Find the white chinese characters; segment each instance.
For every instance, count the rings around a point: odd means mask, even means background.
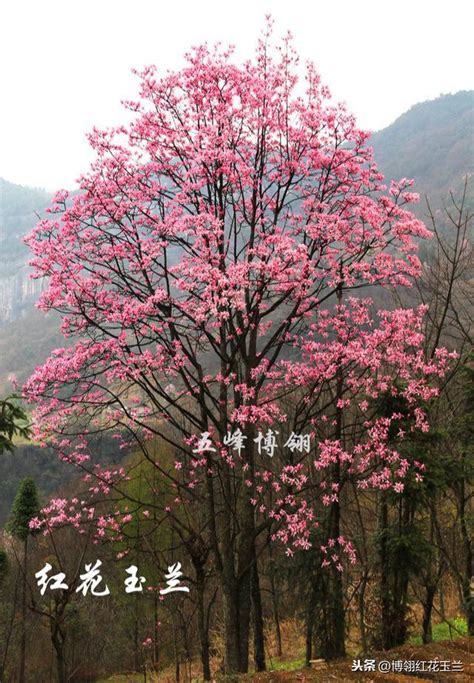
[[[176,591],[189,592],[189,588],[185,586],[180,586],[180,581],[179,577],[182,576],[181,568],[181,564],[182,563],[178,562],[173,565],[168,567],[168,574],[164,575],[167,580],[167,588],[160,590],[160,594],[163,595]]]
[[[35,574],[35,578],[37,579],[37,584],[40,589],[41,596],[45,594],[47,587],[51,590],[62,589],[67,589],[68,585],[64,581],[66,575],[61,572],[48,578],[48,574],[52,568],[52,564],[46,563],[42,569]]]
[[[265,433],[259,430],[253,442],[257,444],[257,451],[259,455],[263,454],[273,458],[278,447],[277,436],[279,435],[279,431],[268,429]],[[309,453],[311,448],[311,434],[300,434],[292,431],[290,435],[282,446],[292,452]],[[228,431],[222,440],[223,445],[236,452],[240,456],[245,449],[245,442],[248,438],[239,428],[232,431]],[[210,431],[206,431],[201,433],[196,446],[192,452],[198,454],[217,451],[212,442]]]
[[[94,596],[101,597],[109,595],[110,591],[108,585],[104,583],[100,570],[102,564],[101,560],[96,560],[95,564],[89,563],[85,565],[85,572],[79,575],[80,582],[75,591],[85,596],[89,593]],[[60,589],[69,590],[69,585],[65,582],[66,574],[62,572],[49,576],[52,566],[47,561],[43,568],[34,574],[41,594],[45,595],[47,589],[51,591]],[[180,561],[168,566],[168,572],[165,576],[167,586],[159,591],[162,596],[175,592],[182,592],[189,593],[189,586],[181,585],[182,567]],[[146,581],[145,576],[139,576],[137,565],[132,565],[125,570],[127,576],[124,581],[126,594],[143,592],[143,585]]]

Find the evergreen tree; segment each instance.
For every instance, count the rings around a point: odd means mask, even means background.
[[[6,529],[14,537],[23,542],[23,560],[22,605],[20,662],[19,683],[24,683],[25,679],[26,637],[26,600],[27,578],[28,540],[29,536],[33,533],[29,526],[31,519],[37,516],[40,508],[35,483],[32,478],[25,478],[21,482],[14,500],[10,517]]]
[[[38,516],[39,512],[39,505],[36,487],[35,483],[31,477],[27,477],[21,482],[14,500],[9,520],[6,527],[9,534],[25,542],[32,531],[29,526],[29,523],[32,518]]]
[[[12,451],[14,446],[12,441],[13,437],[17,435],[26,438],[29,436],[29,429],[26,425],[26,415],[23,409],[13,401],[16,397],[12,396],[5,399],[0,400],[0,455],[5,451]]]

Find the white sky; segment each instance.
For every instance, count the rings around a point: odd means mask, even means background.
[[[13,182],[55,189],[74,186],[74,179],[89,167],[91,156],[84,134],[94,126],[116,125],[125,121],[120,99],[136,97],[136,80],[129,71],[153,63],[163,70],[180,66],[183,53],[193,44],[219,41],[236,44],[238,59],[251,56],[266,13],[272,13],[277,38],[290,29],[302,60],[312,60],[336,99],[346,101],[362,127],[373,130],[386,126],[414,103],[446,93],[474,87],[472,64],[472,0],[336,0],[239,0],[232,2],[209,0],[190,1],[127,0],[3,0],[0,14],[1,105],[0,110],[0,176]]]

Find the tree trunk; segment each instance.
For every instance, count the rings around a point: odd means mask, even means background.
[[[0,681],[4,681],[4,673],[6,669],[8,660],[10,642],[14,627],[15,618],[17,607],[17,603],[19,588],[19,578],[17,574],[15,581],[15,588],[11,608],[11,612],[8,627],[5,638],[5,643],[2,655],[2,660],[0,663]]]
[[[266,671],[265,650],[264,625],[263,620],[261,596],[259,580],[257,559],[254,546],[253,551],[254,559],[252,567],[251,587],[252,591],[252,610],[254,638],[254,658],[256,671]]]
[[[326,609],[325,608],[327,628],[326,634],[322,634],[322,656],[326,659],[335,659],[345,657],[345,622],[344,593],[342,575],[331,562],[328,578],[329,588],[327,592]],[[341,521],[340,498],[331,504],[329,515],[328,533],[329,538],[337,539],[341,536],[340,527]],[[343,416],[342,409],[337,406],[336,415],[335,439],[343,445]],[[342,488],[341,464],[338,458],[333,469],[333,482],[338,485],[338,497],[340,497]],[[340,366],[337,372],[337,381],[336,394],[338,401],[342,399],[344,377]],[[338,290],[338,304],[342,303],[342,293]]]
[[[282,656],[282,642],[280,622],[279,607],[278,596],[275,579],[275,569],[273,559],[272,546],[271,541],[269,545],[270,565],[270,570],[269,574],[273,616],[273,619],[275,627],[275,633],[277,653],[278,658]]]
[[[208,626],[206,617],[205,600],[204,571],[202,565],[195,564],[196,574],[196,580],[198,596],[198,628],[200,640],[200,648],[203,677],[205,681],[211,681],[210,660],[210,648]]]
[[[306,662],[306,666],[310,666],[310,662],[313,657],[313,647],[314,627],[315,621],[317,600],[320,587],[319,580],[314,580],[313,576],[312,584],[308,606],[306,613],[306,652],[305,656]]]
[[[252,487],[244,491],[236,505],[238,522],[237,540],[232,543],[229,532],[231,525],[230,515],[221,541],[222,571],[225,623],[226,651],[226,673],[247,673],[249,664],[249,641],[250,633],[252,569],[255,550],[255,525],[254,508],[250,501],[254,493]],[[246,431],[247,438],[245,456],[249,467],[248,476],[253,482],[254,474],[254,460],[253,449],[254,427],[250,425]],[[228,489],[227,496],[228,501],[234,499]]]
[[[325,607],[327,629],[325,634],[321,634],[322,656],[326,659],[335,659],[345,657],[345,621],[344,594],[342,572],[338,571],[332,563],[328,575],[329,590],[327,592],[326,609]],[[340,498],[331,504],[329,516],[328,532],[330,538],[337,539],[341,536],[340,529],[341,519]],[[337,402],[336,417],[336,425],[334,437],[343,445],[344,438],[343,429],[343,411]],[[338,497],[341,497],[342,489],[341,464],[338,458],[333,469],[333,482],[338,485]],[[336,396],[339,403],[343,396],[344,377],[342,369],[340,364],[337,373]],[[338,305],[342,304],[342,287],[338,287],[337,294]]]
[[[179,683],[180,679],[180,661],[178,649],[178,637],[174,614],[172,616],[172,621],[173,643],[174,647],[175,669],[175,679],[177,683]]]
[[[238,593],[233,581],[224,578],[223,583],[224,628],[225,630],[225,674],[235,673],[239,671],[239,625],[238,602]],[[228,563],[228,559],[224,557],[224,564]]]
[[[361,642],[362,650],[365,654],[368,650],[368,646],[366,629],[365,618],[365,597],[366,589],[368,581],[368,572],[366,569],[364,573],[359,590],[358,598],[359,612],[359,627]]]
[[[56,621],[52,627],[52,640],[56,654],[56,658],[58,678],[59,683],[67,683],[67,676],[65,654],[64,649],[66,637]]]
[[[379,544],[380,575],[381,610],[382,634],[382,645],[384,649],[389,649],[391,645],[391,634],[392,626],[391,621],[392,617],[390,605],[390,592],[389,577],[390,571],[387,535],[388,531],[388,507],[386,494],[383,490],[380,495],[379,528],[379,535],[380,539]]]
[[[391,647],[402,645],[406,642],[408,629],[407,624],[408,592],[410,575],[408,569],[409,563],[404,550],[399,549],[390,571],[394,574],[394,587],[392,599],[392,630]],[[398,533],[400,538],[406,537],[412,528],[414,516],[414,504],[412,498],[404,494],[400,497],[399,504],[399,518]]]
[[[330,573],[327,578],[324,610],[326,627],[324,632],[320,631],[321,649],[321,654],[324,659],[331,660],[345,657],[345,618],[343,597],[343,586],[341,573],[334,566],[326,570]]]
[[[251,571],[250,566],[240,578],[238,592],[238,611],[239,633],[238,639],[239,655],[239,665],[238,672],[247,674],[249,665],[249,650],[250,628],[251,602]]]
[[[240,539],[237,546],[238,571],[236,577],[234,566],[234,549],[230,547],[222,551],[223,571],[221,578],[223,595],[226,650],[225,661],[226,673],[247,673],[249,661],[249,646],[251,602],[252,549],[254,541],[253,509],[251,510],[252,518],[250,524],[247,510],[242,506],[240,519],[241,523]]]
[[[382,606],[382,643],[384,649],[389,649],[403,644],[407,637],[407,622],[408,592],[410,575],[408,570],[410,558],[406,556],[407,551],[402,543],[397,542],[396,551],[389,548],[389,542],[392,543],[389,525],[388,508],[386,493],[382,491],[381,498],[379,525],[379,532],[380,538],[379,545],[381,578],[380,582]],[[398,528],[396,532],[399,541],[407,536],[412,528],[415,509],[414,499],[404,494],[400,498],[398,504]]]
[[[463,611],[465,612],[469,637],[474,635],[474,585],[473,546],[466,519],[466,503],[467,497],[465,489],[465,479],[462,479],[460,487],[459,502],[459,513],[462,542],[464,554],[464,569],[462,579],[462,585]],[[464,453],[463,456],[463,465],[465,458]]]
[[[153,664],[155,669],[157,668],[159,656],[159,650],[158,641],[159,637],[158,618],[158,591],[153,591],[154,599],[154,631],[153,654]]]
[[[28,535],[26,535],[24,542],[23,572],[22,593],[22,603],[21,601],[22,618],[20,648],[20,660],[19,679],[19,683],[25,683],[26,648],[26,600],[27,578],[27,568],[28,546]]]
[[[423,603],[422,633],[422,641],[424,645],[432,642],[432,626],[431,621],[434,599],[436,592],[436,586],[431,585],[426,587],[426,597]]]

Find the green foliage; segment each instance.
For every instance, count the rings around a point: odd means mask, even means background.
[[[12,396],[0,401],[0,455],[7,450],[12,451],[14,447],[13,438],[17,436],[24,438],[28,438],[30,433],[27,423],[27,417],[24,411],[16,401],[17,397]]]
[[[98,683],[143,683],[143,673],[135,674],[130,674],[132,673],[124,675],[116,675],[98,680]]]
[[[155,516],[156,506],[163,507],[171,503],[176,494],[170,487],[167,478],[155,467],[148,461],[140,461],[136,455],[131,455],[130,461],[136,463],[133,468],[134,476],[124,484],[125,499],[117,503],[117,507],[125,514],[129,512],[130,504],[127,499],[140,500],[142,504],[125,529],[125,541],[113,541],[114,552],[118,553],[126,550],[130,553],[123,561],[117,564],[124,567],[130,565],[130,557],[139,558],[140,569],[142,573],[146,575],[149,583],[159,583],[162,577],[156,564],[156,557],[173,545],[171,525],[165,524],[159,524]],[[172,448],[166,443],[157,441],[156,445],[160,452],[160,467],[171,471],[174,461],[174,454]],[[177,519],[183,514],[183,510],[179,509],[174,513]],[[150,512],[149,519],[143,516],[144,508]]]
[[[459,617],[448,621],[445,621],[435,625],[433,625],[432,632],[433,641],[435,642],[459,638],[467,635],[467,621],[463,618]],[[422,645],[422,639],[421,635],[410,637],[410,643],[418,645]]]
[[[280,661],[273,661],[270,667],[270,670],[275,671],[295,671],[305,667],[305,662],[304,658],[300,658],[300,659]]]
[[[42,448],[30,442],[17,445],[13,453],[5,452],[0,459],[0,526],[4,524],[8,518],[12,504],[21,481],[24,477],[31,476],[36,482],[40,498],[45,500],[56,494],[66,486],[71,486],[71,482],[80,479],[77,470],[58,458],[54,448]],[[106,434],[101,434],[89,441],[91,450],[94,454],[94,462],[102,465],[106,464],[112,466],[119,465],[127,455],[127,451],[117,449],[115,440]],[[78,481],[76,486],[80,486],[82,482]]]
[[[32,532],[29,526],[30,520],[38,515],[40,508],[38,500],[36,486],[32,478],[26,477],[21,483],[14,501],[10,517],[6,527],[8,532],[20,540],[25,541]]]
[[[5,550],[4,550],[0,548],[0,584],[1,584],[8,571],[8,558],[6,553]]]
[[[402,568],[404,573],[415,576],[420,574],[423,569],[429,564],[433,552],[433,548],[428,540],[423,534],[423,530],[414,524],[399,526],[397,522],[376,533],[375,538],[376,542],[381,543],[382,538],[386,544],[388,568],[395,578]]]
[[[450,434],[457,437],[462,445],[466,448],[472,447],[474,440],[474,368],[472,364],[474,361],[474,352],[472,352],[471,357],[467,359],[460,372],[462,391],[462,409],[460,413],[452,422],[449,430]]]

